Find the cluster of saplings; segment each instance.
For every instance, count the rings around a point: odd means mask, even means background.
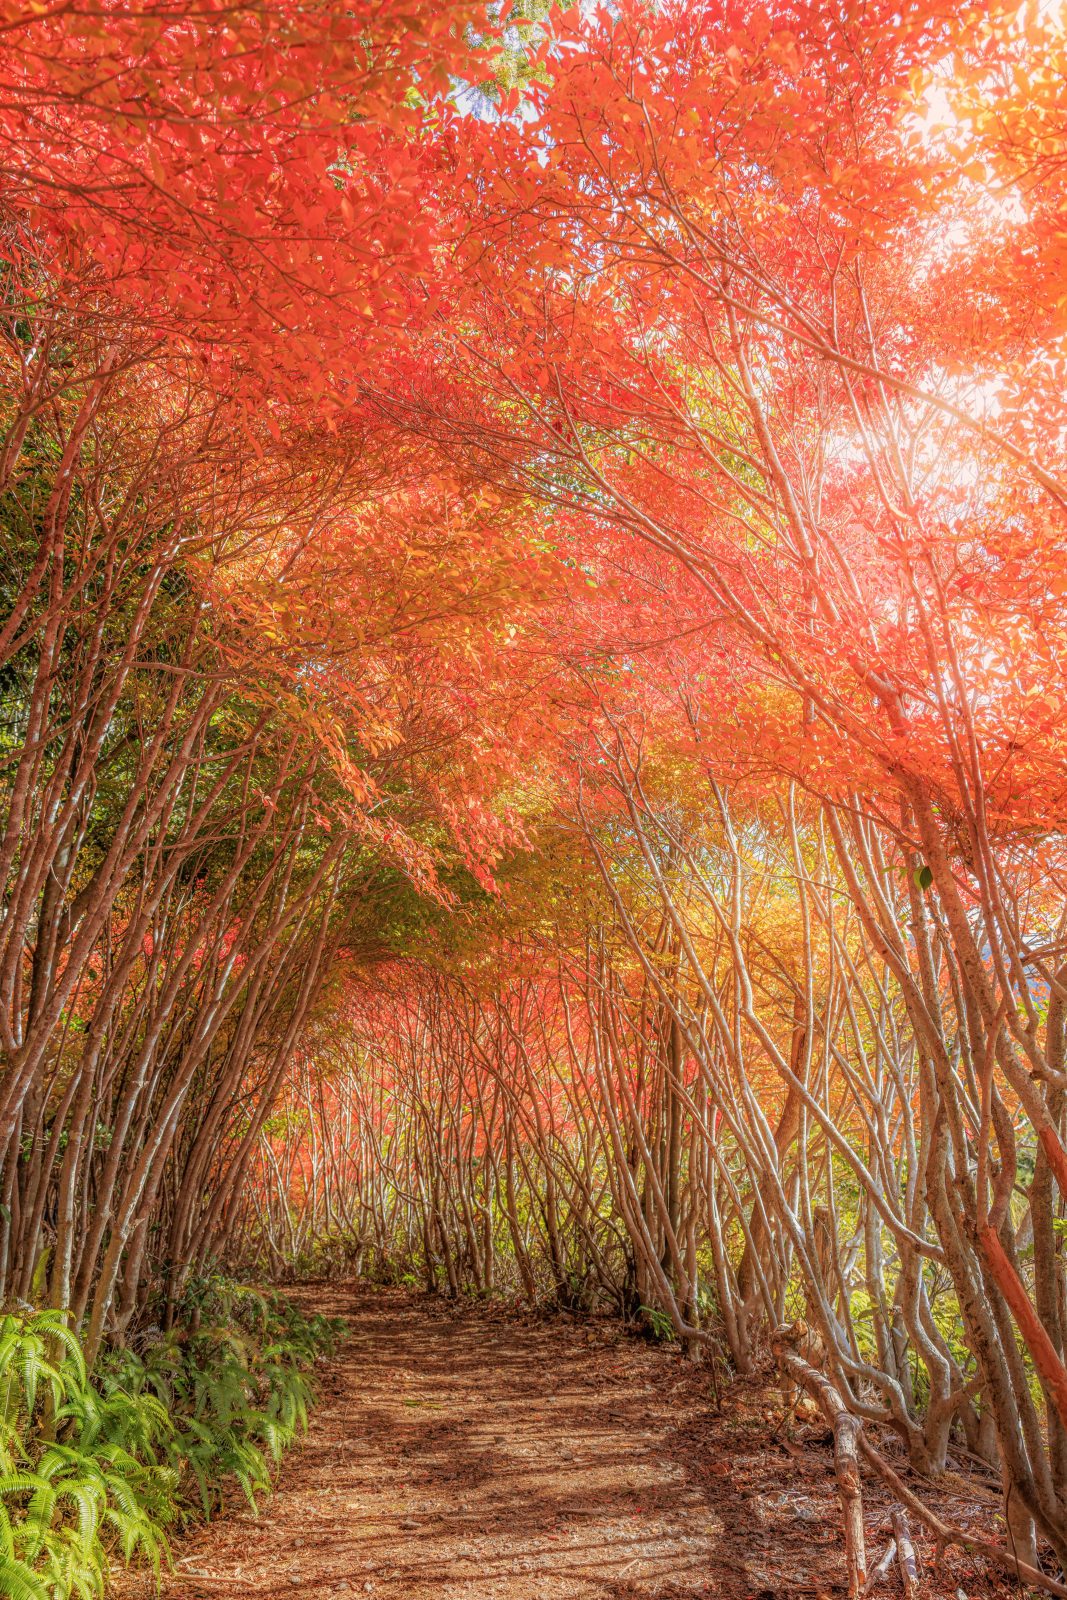
[[[89,1600],[104,1593],[112,1561],[147,1563],[157,1574],[170,1559],[169,1536],[190,1517],[211,1517],[236,1493],[253,1506],[270,1485],[272,1467],[306,1422],[311,1390],[310,1368],[336,1337],[338,1326],[319,1316],[305,1316],[291,1304],[212,1275],[189,1286],[184,1326],[166,1332],[150,1326],[135,1345],[105,1351],[91,1371],[66,1313],[24,1305],[0,1317],[0,1594],[15,1600]]]

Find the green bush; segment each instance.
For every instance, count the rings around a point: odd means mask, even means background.
[[[223,1504],[229,1482],[236,1483],[251,1505],[270,1486],[272,1465],[305,1424],[312,1391],[307,1371],[319,1354],[331,1347],[339,1327],[319,1317],[306,1318],[288,1303],[213,1278],[193,1289],[197,1312],[190,1331],[177,1330],[146,1342],[139,1354],[127,1349],[108,1353],[90,1378],[79,1342],[63,1312],[16,1311],[0,1317],[0,1594],[14,1600],[93,1600],[104,1593],[110,1557],[147,1561],[157,1573],[169,1554],[167,1529],[196,1513],[209,1517]]]

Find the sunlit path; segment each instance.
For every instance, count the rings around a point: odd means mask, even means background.
[[[781,1458],[767,1458],[765,1419],[740,1403],[721,1421],[712,1416],[707,1377],[664,1352],[607,1332],[496,1321],[483,1312],[390,1291],[329,1294],[328,1310],[350,1315],[354,1333],[325,1383],[307,1442],[287,1460],[277,1495],[260,1521],[237,1508],[178,1547],[177,1572],[163,1584],[168,1597],[240,1593],[249,1597],[377,1595],[382,1600],[536,1600],[540,1597],[758,1595],[831,1592],[840,1559],[832,1480],[816,1475],[798,1485],[782,1478]],[[145,1578],[125,1578],[117,1591],[126,1600],[150,1592]],[[797,1535],[808,1548],[798,1562]]]
[[[253,1600],[376,1596],[378,1600],[582,1600],[712,1596],[756,1600],[845,1595],[840,1524],[828,1447],[815,1430],[787,1448],[773,1440],[773,1415],[758,1387],[734,1383],[718,1415],[706,1371],[680,1360],[676,1352],[625,1337],[612,1324],[526,1323],[481,1306],[456,1306],[418,1294],[348,1286],[304,1294],[317,1310],[347,1317],[353,1332],[325,1377],[307,1441],[287,1458],[276,1495],[257,1520],[233,1498],[226,1514],[176,1545],[176,1570],[162,1581],[166,1600],[239,1594]],[[925,1593],[956,1600],[963,1575],[968,1598],[1006,1593],[949,1561]],[[146,1600],[156,1590],[146,1575],[126,1575],[116,1585],[117,1600]]]

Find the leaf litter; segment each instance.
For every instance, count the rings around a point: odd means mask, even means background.
[[[353,1600],[368,1594],[379,1600],[767,1600],[843,1600],[846,1588],[830,1436],[821,1425],[802,1425],[783,1439],[769,1376],[727,1384],[717,1410],[707,1369],[684,1360],[676,1347],[650,1344],[606,1320],[542,1319],[495,1304],[454,1303],[404,1290],[359,1284],[317,1286],[299,1294],[308,1308],[347,1319],[351,1334],[319,1379],[320,1399],[306,1440],[286,1459],[274,1497],[257,1518],[232,1495],[225,1513],[180,1541],[174,1571],[161,1580],[164,1600],[204,1600],[236,1592],[253,1600]],[[918,1535],[928,1600],[978,1600],[1018,1593],[953,1549],[940,1556]],[[963,1479],[951,1479],[929,1502],[988,1533],[991,1515]],[[891,1504],[873,1483],[866,1484],[867,1534],[872,1567],[888,1537]],[[146,1600],[157,1591],[149,1574],[123,1572],[114,1583],[115,1600]],[[876,1592],[897,1595],[896,1574]]]

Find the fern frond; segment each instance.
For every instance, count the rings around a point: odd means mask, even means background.
[[[44,1583],[26,1563],[5,1554],[0,1557],[0,1594],[11,1600],[52,1600]]]

